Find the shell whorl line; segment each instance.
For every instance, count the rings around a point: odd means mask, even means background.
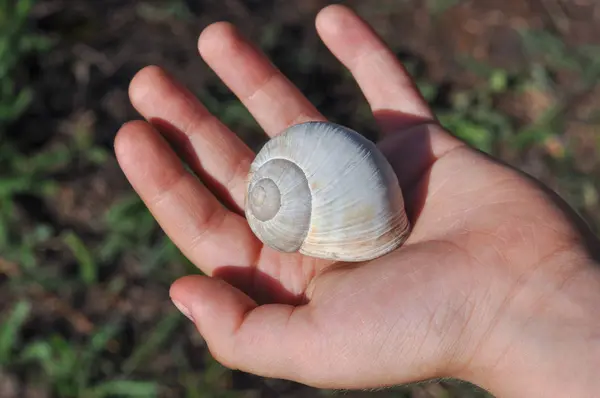
[[[312,208],[312,192],[303,170],[295,163],[287,159],[275,158],[264,163],[252,176],[248,190],[248,206],[247,217],[255,218],[257,222],[249,222],[250,226],[258,237],[267,240],[274,248],[286,252],[298,251],[302,245],[310,228]]]
[[[281,205],[281,193],[275,182],[269,178],[263,178],[255,183],[250,190],[249,195],[249,203],[250,209],[255,217],[259,220],[263,222],[267,221],[276,216],[280,209]]]

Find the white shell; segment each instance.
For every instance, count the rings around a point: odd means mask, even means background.
[[[309,122],[292,126],[266,143],[252,163],[248,177],[245,212],[249,225],[254,233],[264,244],[283,252],[298,252],[310,256],[339,261],[365,261],[381,256],[399,247],[408,237],[410,226],[404,208],[404,201],[397,178],[391,166],[373,143],[351,129],[330,122]]]

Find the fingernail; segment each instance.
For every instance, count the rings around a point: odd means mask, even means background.
[[[191,313],[189,309],[180,302],[175,300],[173,300],[173,303],[180,312],[193,322],[192,314]]]

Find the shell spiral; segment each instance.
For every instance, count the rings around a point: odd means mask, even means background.
[[[247,220],[254,234],[266,245],[283,252],[299,252],[309,256],[339,261],[365,261],[381,256],[400,246],[408,237],[410,226],[404,208],[404,201],[397,177],[387,160],[373,143],[352,129],[329,122],[308,122],[292,126],[266,143],[252,163],[248,177],[245,210]]]

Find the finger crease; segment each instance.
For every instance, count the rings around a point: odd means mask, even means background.
[[[219,204],[217,209],[211,212],[204,220],[200,221],[198,225],[198,229],[200,233],[192,238],[190,245],[194,252],[204,241],[205,237],[210,236],[210,235],[206,233],[217,230],[222,226],[226,219],[229,212]]]
[[[159,206],[161,202],[173,192],[176,190],[179,185],[183,183],[188,175],[186,171],[182,170],[172,181],[166,184],[162,190],[151,199],[148,200],[149,207],[154,207]]]
[[[246,100],[252,101],[254,98],[256,96],[268,86],[272,81],[280,76],[279,72],[274,71],[261,83],[258,86],[251,94],[246,96]]]
[[[213,128],[218,129],[221,127],[218,119],[214,115],[210,114],[207,114],[201,117],[199,116],[190,118],[183,131],[186,136],[191,137],[195,135],[202,132],[202,130],[209,130]]]

